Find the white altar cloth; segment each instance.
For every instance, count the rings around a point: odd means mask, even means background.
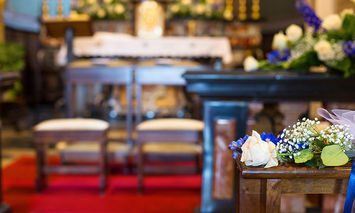
[[[74,39],[73,44],[73,51],[75,56],[82,57],[110,57],[114,56],[129,57],[167,57],[190,58],[201,58],[205,57],[218,58],[222,58],[224,64],[232,63],[232,53],[229,41],[226,37],[164,37],[153,39],[147,39],[135,37],[124,34],[101,32],[97,32],[93,37],[79,37]],[[66,47],[62,47],[59,54],[58,62],[65,65]]]

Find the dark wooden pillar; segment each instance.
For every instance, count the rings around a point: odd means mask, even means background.
[[[224,213],[235,212],[236,208],[235,185],[235,169],[234,162],[231,156],[232,152],[228,148],[229,142],[245,135],[248,112],[247,103],[234,101],[225,101],[221,102],[217,101],[212,101],[204,100],[204,121],[205,125],[204,134],[203,179],[202,187],[201,208],[198,210],[202,213],[222,212]]]

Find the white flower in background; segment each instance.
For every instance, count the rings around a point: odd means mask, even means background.
[[[344,18],[347,14],[351,14],[349,15],[354,14],[354,12],[353,8],[349,8],[342,10],[342,12],[340,14],[342,19],[344,19]]]
[[[254,71],[258,69],[258,64],[259,64],[257,60],[252,56],[248,56],[244,61],[243,63],[244,69],[244,70],[248,72],[249,71]]]
[[[322,26],[325,29],[329,31],[332,30],[339,30],[341,28],[342,22],[342,21],[339,15],[335,14],[334,14],[327,16],[322,23],[321,27]]]
[[[315,44],[314,48],[317,53],[318,57],[321,61],[324,61],[333,60],[335,56],[335,54],[330,43],[329,42],[325,40],[321,40]]]
[[[122,4],[118,4],[114,7],[114,11],[118,14],[122,14],[125,10],[124,6]]]
[[[191,0],[182,0],[182,4],[187,5],[191,4]]]
[[[179,5],[175,4],[173,4],[170,8],[170,9],[173,13],[177,13],[179,10]]]
[[[112,3],[113,0],[104,0],[104,3],[108,4]]]
[[[289,26],[286,30],[286,36],[289,41],[293,43],[297,41],[302,37],[303,33],[303,32],[302,28],[297,25],[293,24]]]
[[[272,46],[273,49],[276,49],[281,51],[287,48],[287,38],[282,32],[278,32],[280,33],[275,34],[273,39]]]
[[[97,13],[97,16],[100,18],[102,18],[106,16],[106,14],[105,10],[101,9],[99,9]]]
[[[205,11],[205,6],[202,4],[198,4],[196,7],[196,13],[200,15],[204,13]]]
[[[265,168],[269,168],[278,165],[278,163],[275,144],[271,142],[266,142],[262,140],[259,134],[255,131],[253,131],[251,136],[249,136],[247,140],[243,145],[241,149],[242,149],[242,153],[241,162],[245,162],[246,166],[257,166],[266,165]]]

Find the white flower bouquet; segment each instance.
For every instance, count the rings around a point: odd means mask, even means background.
[[[305,71],[309,70],[313,67],[325,66],[333,70],[341,71],[345,77],[355,75],[355,15],[353,9],[346,9],[340,14],[333,14],[327,17],[322,21],[315,13],[305,0],[297,0],[296,7],[303,16],[305,22],[308,26],[305,31],[299,26],[293,24],[288,27],[285,32],[280,32],[275,35],[272,44],[273,51],[267,55],[267,60],[260,61],[255,67],[255,59],[251,61],[250,57],[245,60],[244,67],[245,71],[262,70],[278,70],[282,69],[299,70]]]
[[[334,124],[327,127],[322,126],[318,120],[303,119],[292,126],[287,128],[276,138],[272,133],[268,134],[264,133],[260,135],[254,131],[251,136],[246,136],[236,141],[232,141],[229,146],[233,153],[233,158],[236,159],[240,157],[240,161],[245,163],[248,166],[264,166],[267,168],[279,165],[279,162],[282,163],[290,162],[298,164],[303,164],[314,167],[323,168],[327,166],[341,166],[347,163],[353,155],[348,151],[354,148],[353,142],[355,130],[355,111],[337,110],[332,111],[337,115],[332,115],[323,109],[319,109],[319,114]]]
[[[78,12],[81,13],[88,14],[92,19],[97,20],[111,19],[120,20],[125,20],[129,18],[129,14],[130,12],[128,9],[128,0],[103,0],[102,2],[98,0],[79,0],[79,5]]]

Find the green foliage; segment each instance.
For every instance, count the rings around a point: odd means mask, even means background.
[[[320,155],[314,155],[314,157],[310,160],[305,163],[305,165],[312,167],[314,167],[319,168],[319,169],[327,167],[323,164],[323,163],[321,159]]]
[[[322,65],[322,63],[318,58],[317,53],[313,50],[312,50],[305,52],[305,53],[296,59],[291,61],[289,68],[295,70],[309,70],[310,67],[314,66],[318,66]]]
[[[287,62],[283,62],[275,64],[272,64],[265,60],[261,60],[263,61],[260,61],[258,65],[259,69],[266,70],[266,71],[277,70],[288,69],[289,67],[289,63]]]
[[[305,149],[301,151],[296,154],[300,154],[294,157],[295,163],[304,163],[312,159],[313,157],[313,155],[312,150],[308,149]]]
[[[345,153],[344,153],[339,145],[330,145],[325,147],[324,147],[322,151],[321,156],[322,161],[325,166],[341,166],[345,164],[349,161],[349,159]]]
[[[9,71],[19,71],[23,69],[25,64],[24,59],[24,49],[22,45],[13,43],[0,43],[0,72]]]
[[[339,61],[338,61],[330,66],[333,68],[344,72],[344,76],[347,77],[348,77],[355,74],[355,69],[354,69],[351,67],[355,65],[355,62],[352,66],[352,62],[350,58],[344,58],[343,60]]]
[[[355,40],[355,15],[349,14],[347,14],[344,18],[342,25],[342,29],[345,31],[345,35],[344,40]]]

